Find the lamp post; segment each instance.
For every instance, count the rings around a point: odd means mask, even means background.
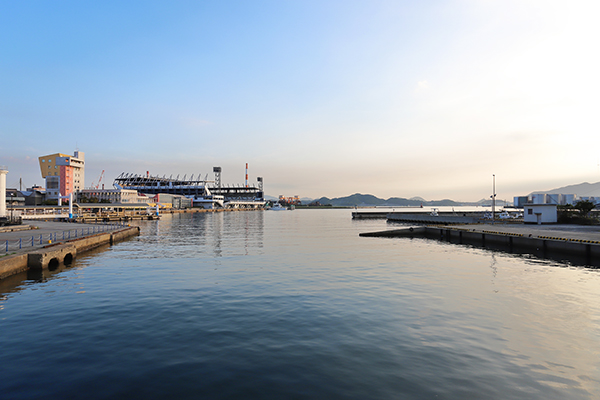
[[[493,193],[491,197],[492,197],[492,222],[496,221],[495,220],[495,200],[496,196],[495,185],[495,174],[493,174]]]
[[[11,199],[10,203],[10,207],[11,213],[10,211],[11,217],[11,222],[13,219],[13,208],[14,194],[12,191],[10,194]]]

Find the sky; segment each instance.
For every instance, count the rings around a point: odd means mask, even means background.
[[[577,183],[600,181],[600,54],[598,50],[600,1],[507,0],[389,1],[368,0],[228,1],[0,1],[0,165],[8,166],[7,186],[43,184],[37,157],[47,154],[85,152],[87,186],[97,182],[102,170],[107,187],[121,172],[158,175],[212,175],[212,166],[221,166],[224,184],[243,184],[248,162],[250,183],[263,176],[266,194],[318,198],[364,193],[383,198],[420,196],[428,200],[474,201],[491,197],[494,175],[498,200]]]

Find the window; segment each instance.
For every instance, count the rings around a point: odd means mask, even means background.
[[[528,209],[528,215],[532,215],[533,213],[533,209],[529,208],[531,209]]]
[[[45,159],[42,159],[41,162],[45,162]]]

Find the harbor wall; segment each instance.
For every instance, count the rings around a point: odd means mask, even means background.
[[[41,270],[56,267],[61,264],[69,264],[80,254],[103,245],[111,245],[133,236],[139,235],[140,227],[129,227],[114,232],[106,233],[106,232],[55,244],[51,244],[41,248],[20,254],[5,256],[0,259],[0,279],[31,269],[36,270]]]
[[[428,226],[362,233],[358,236],[367,237],[388,237],[425,238],[445,241],[458,244],[467,244],[516,252],[532,253],[547,256],[554,254],[559,255],[567,255],[576,257],[589,265],[595,265],[600,266],[600,241],[579,239],[566,237],[541,236],[512,232],[500,232],[488,230],[480,230],[446,226]]]
[[[26,253],[24,254],[18,254],[6,256],[0,258],[0,279],[3,279],[7,277],[28,270],[28,254]]]

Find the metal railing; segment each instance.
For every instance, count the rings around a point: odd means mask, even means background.
[[[55,243],[59,242],[83,237],[95,234],[123,228],[129,226],[124,222],[114,222],[116,223],[104,224],[97,224],[86,227],[59,231],[36,235],[29,237],[3,241],[2,246],[5,252],[6,253],[23,249]]]

